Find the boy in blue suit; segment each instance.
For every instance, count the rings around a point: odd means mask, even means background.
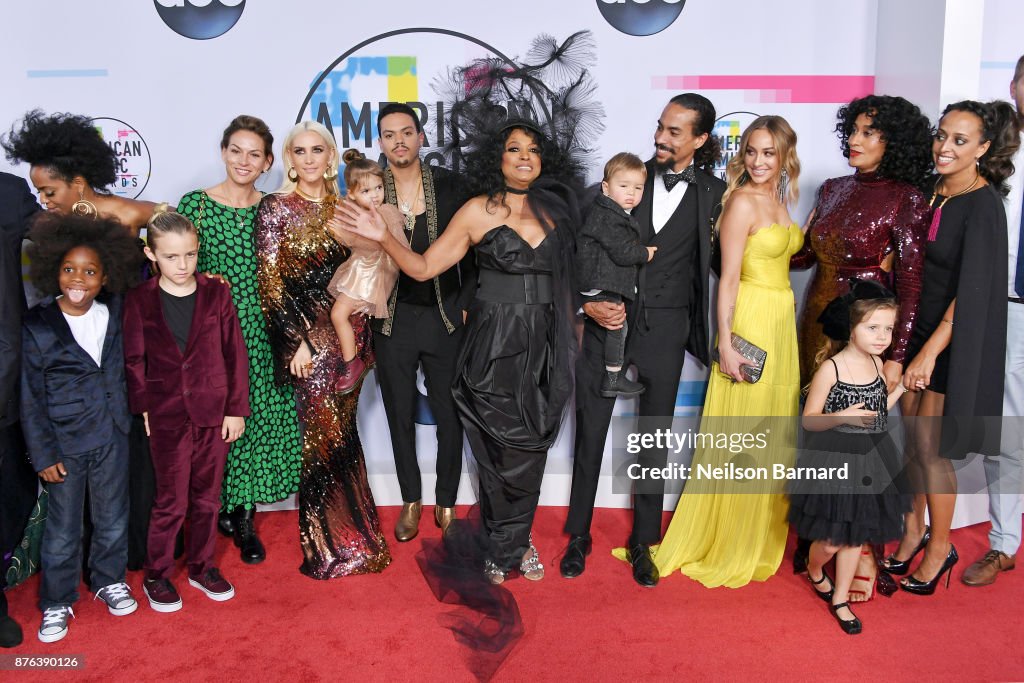
[[[32,281],[41,291],[59,295],[32,308],[23,320],[21,390],[21,420],[32,464],[46,484],[49,495],[49,508],[41,553],[40,607],[44,614],[37,638],[43,642],[54,642],[66,636],[80,577],[84,501],[88,490],[93,531],[89,560],[91,588],[117,617],[135,612],[137,605],[125,580],[127,558],[128,474],[127,441],[131,417],[128,409],[122,345],[120,293],[137,279],[142,256],[126,228],[116,221],[51,213],[40,217],[29,232]]]

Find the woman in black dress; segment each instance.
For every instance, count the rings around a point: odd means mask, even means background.
[[[950,460],[961,459],[968,453],[997,454],[999,447],[999,431],[995,420],[982,420],[1001,416],[1005,359],[1007,232],[1001,197],[1009,190],[1004,180],[1013,172],[1011,159],[1019,143],[1015,113],[1009,103],[964,101],[947,106],[937,127],[932,150],[937,173],[931,203],[934,211],[927,242],[923,284],[916,324],[908,349],[904,386],[911,392],[902,399],[901,410],[907,421],[907,476],[914,493],[914,511],[907,516],[905,534],[896,552],[882,564],[892,574],[906,574],[914,557],[924,548],[924,558],[914,573],[900,580],[901,587],[911,593],[930,595],[945,572],[951,572],[959,557],[948,538],[956,499],[956,475]],[[930,518],[930,529],[923,526],[926,507]]]

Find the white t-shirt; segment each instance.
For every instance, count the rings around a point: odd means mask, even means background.
[[[109,320],[109,312],[107,306],[94,300],[92,306],[85,314],[77,316],[69,315],[62,312],[77,343],[91,356],[98,366],[101,366],[101,358],[103,345]]]
[[[688,181],[678,181],[671,191],[666,190],[662,173],[658,173],[653,181],[652,212],[652,224],[655,235],[665,226],[678,207],[688,189]]]

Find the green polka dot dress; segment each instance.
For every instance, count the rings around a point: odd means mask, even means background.
[[[298,490],[301,465],[302,441],[291,387],[278,387],[274,381],[274,360],[259,299],[256,275],[257,263],[254,240],[254,222],[258,205],[239,209],[216,203],[202,189],[184,195],[177,209],[197,226],[201,243],[197,270],[222,275],[230,282],[233,300],[238,312],[249,361],[250,401],[252,413],[246,420],[246,428],[242,437],[232,445],[227,460],[221,499],[226,509],[276,501],[285,498]]]

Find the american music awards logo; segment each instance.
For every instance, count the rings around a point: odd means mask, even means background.
[[[597,5],[601,14],[608,23],[621,32],[633,36],[649,36],[660,32],[672,25],[681,13],[686,0],[597,0]]]
[[[726,113],[717,119],[712,133],[719,141],[721,145],[722,155],[713,172],[724,181],[726,176],[726,166],[733,157],[742,152],[739,148],[741,136],[746,127],[757,118],[760,114],[744,111]]]
[[[132,125],[118,119],[107,117],[98,117],[90,119],[107,144],[114,152],[117,158],[116,180],[114,185],[108,189],[116,195],[134,199],[141,195],[149,181],[151,173],[151,156],[144,138]]]
[[[245,6],[245,0],[154,0],[157,12],[166,25],[178,34],[191,39],[200,40],[212,39],[224,34],[234,26],[243,13]]]

